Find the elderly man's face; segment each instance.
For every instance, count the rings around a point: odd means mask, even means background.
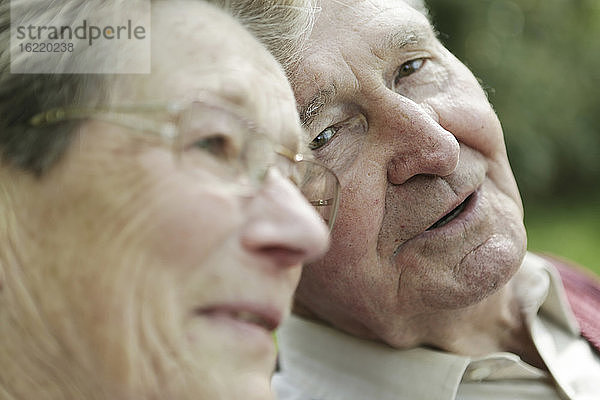
[[[275,346],[271,332],[287,313],[304,260],[322,255],[328,243],[327,227],[292,182],[272,170],[254,195],[232,187],[236,180],[222,181],[214,160],[233,160],[242,147],[246,131],[231,128],[251,123],[274,142],[299,152],[302,138],[292,90],[277,62],[232,19],[195,0],[153,4],[152,74],[123,80],[112,90],[114,104],[149,104],[201,100],[210,103],[226,103],[244,114],[242,121],[224,112],[209,113],[203,124],[190,128],[193,140],[181,144],[193,166],[173,155],[170,146],[148,132],[139,132],[95,119],[84,123],[67,155],[47,176],[29,186],[20,205],[28,236],[25,258],[33,276],[27,283],[48,323],[38,334],[41,339],[47,330],[63,344],[60,363],[70,365],[70,372],[98,379],[87,386],[112,393],[106,398],[233,399],[270,399],[269,379],[275,363]],[[213,138],[214,158],[207,155],[203,138]],[[145,117],[164,122],[169,118],[151,114]]]
[[[473,305],[505,284],[518,267],[524,254],[526,238],[522,221],[521,201],[507,158],[500,124],[484,93],[470,71],[441,45],[426,17],[400,0],[348,1],[325,1],[299,68],[293,74],[293,84],[302,117],[307,125],[316,157],[338,173],[343,188],[340,209],[332,238],[332,247],[324,259],[305,268],[297,294],[298,303],[325,320],[356,335],[379,338],[397,347],[428,340],[442,324],[448,324],[443,312]]]

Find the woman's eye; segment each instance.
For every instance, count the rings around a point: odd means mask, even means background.
[[[418,71],[422,67],[425,62],[424,58],[417,59],[411,60],[401,65],[399,69],[395,78],[395,84],[398,84],[399,80],[412,74]]]
[[[316,150],[326,145],[333,137],[337,132],[340,128],[332,127],[328,127],[317,135],[314,139],[310,142],[309,147],[310,150]]]
[[[224,159],[228,158],[230,152],[229,149],[229,144],[227,138],[221,135],[215,135],[213,136],[206,137],[192,143],[190,147],[193,149],[198,149],[206,152],[215,157]]]

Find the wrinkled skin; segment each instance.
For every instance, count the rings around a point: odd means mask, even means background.
[[[172,153],[172,146],[148,132],[141,132],[93,118],[81,124],[65,157],[41,179],[5,167],[0,172],[2,204],[0,262],[0,393],[12,393],[11,398],[80,399],[253,399],[271,399],[270,380],[277,352],[271,333],[288,312],[303,262],[322,256],[328,244],[328,228],[295,186],[273,169],[255,192],[242,195],[207,168],[209,155],[190,144],[183,153],[199,161],[190,169]],[[291,88],[277,62],[233,19],[200,1],[171,1],[152,4],[152,75],[126,76],[111,87],[111,103],[140,105],[202,100],[232,103],[273,141],[295,151],[301,150],[302,134]],[[202,126],[192,132],[197,140],[216,135],[237,149],[246,131],[230,129],[227,117],[214,117],[214,126]],[[165,122],[159,113],[145,118]]]
[[[324,2],[300,66],[291,74],[300,113],[308,129],[316,157],[336,171],[342,184],[342,199],[330,250],[323,259],[305,267],[297,293],[297,312],[320,319],[354,335],[381,340],[393,346],[404,347],[425,344],[458,351],[467,332],[500,331],[508,324],[516,327],[510,288],[505,285],[518,268],[525,252],[526,237],[522,219],[522,204],[506,154],[501,126],[480,85],[471,72],[440,43],[426,17],[400,0],[345,1]],[[445,225],[428,230],[436,222],[465,201],[457,216]],[[482,336],[497,337],[489,332]]]

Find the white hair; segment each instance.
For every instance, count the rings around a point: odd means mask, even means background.
[[[424,0],[404,0],[407,4],[420,12],[426,16],[428,16],[429,12]]]
[[[265,46],[285,70],[290,70],[300,57],[304,44],[312,30],[316,14],[319,9],[317,4],[319,0],[205,0],[212,3],[228,12],[233,16]]]

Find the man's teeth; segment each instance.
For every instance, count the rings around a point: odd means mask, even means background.
[[[439,220],[430,227],[427,230],[427,231],[442,227],[443,226],[447,224],[459,215],[464,209],[470,198],[470,196],[466,199],[454,209]]]

